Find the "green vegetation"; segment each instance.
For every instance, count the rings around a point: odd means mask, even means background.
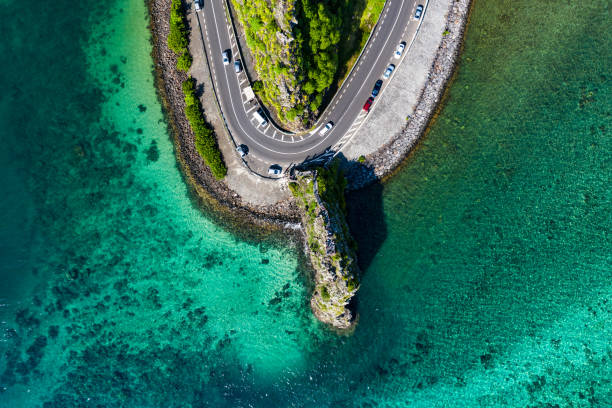
[[[177,69],[187,72],[191,66],[192,61],[192,57],[188,50],[189,38],[189,31],[187,25],[185,11],[181,0],[172,0],[170,16],[170,30],[167,38],[167,42],[169,49],[179,56],[177,62]]]
[[[187,51],[180,56],[177,61],[177,68],[182,71],[187,72],[190,68],[192,64],[193,59],[190,53]]]
[[[325,286],[321,286],[319,290],[320,290],[321,297],[323,301],[328,302],[330,299],[330,295],[327,288]]]
[[[322,200],[328,203],[336,203],[343,213],[346,213],[346,202],[344,192],[347,185],[347,181],[343,173],[339,168],[339,161],[335,160],[325,168],[320,168],[318,171],[318,179],[317,177],[319,194]]]
[[[352,13],[346,13],[343,22],[343,39],[341,40],[342,46],[339,50],[339,69],[336,77],[338,86],[350,71],[356,61],[368,38],[372,30],[376,24],[385,4],[385,0],[356,0],[349,3],[352,8]],[[359,20],[359,24],[355,23]]]
[[[252,86],[252,90],[255,92],[259,92],[263,91],[263,85],[262,81],[257,80],[253,82]]]
[[[305,127],[321,107],[329,91],[334,89],[334,83],[346,74],[354,62],[376,22],[384,4],[384,0],[247,0],[231,0],[245,31],[246,41],[255,59],[255,68],[261,81],[254,83],[253,89],[266,104],[275,110],[280,120],[284,122],[301,122]]]
[[[366,160],[365,156],[361,155],[361,157],[360,155],[357,161],[360,163],[365,163],[366,161]]]
[[[206,123],[200,101],[195,92],[195,80],[190,77],[182,83],[182,88],[186,105],[185,110],[185,114],[189,122],[195,137],[195,145],[198,152],[210,168],[212,173],[216,179],[223,179],[227,173],[227,169],[223,161],[222,156],[215,139],[213,129]]]

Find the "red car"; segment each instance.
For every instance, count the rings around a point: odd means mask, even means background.
[[[374,100],[374,98],[373,97],[369,97],[365,104],[364,103],[363,110],[367,112],[369,111],[372,104]]]

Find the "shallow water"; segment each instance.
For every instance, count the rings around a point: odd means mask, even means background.
[[[376,186],[351,197],[351,226],[360,243],[360,258],[365,270],[359,301],[360,321],[353,336],[336,336],[317,323],[310,315],[305,274],[298,264],[298,248],[281,237],[265,242],[243,242],[216,225],[195,206],[180,175],[154,88],[145,7],[140,1],[115,0],[112,4],[57,1],[40,8],[24,7],[11,0],[0,5],[1,55],[16,55],[12,63],[1,66],[0,118],[4,145],[0,158],[3,177],[0,205],[0,328],[0,406],[229,406],[430,406],[612,407],[611,280],[610,210],[611,100],[609,80],[612,43],[607,32],[608,8],[601,0],[572,5],[529,2],[480,1],[475,4],[460,70],[442,114],[399,175],[384,187]]]

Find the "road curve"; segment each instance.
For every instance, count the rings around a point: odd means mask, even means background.
[[[229,25],[223,0],[205,0],[198,19],[218,100],[224,117],[235,144],[246,144],[249,148],[249,156],[270,164],[277,163],[283,165],[290,163],[298,163],[332,148],[336,149],[347,143],[366,118],[367,114],[361,108],[370,95],[375,82],[380,79],[387,66],[392,62],[397,67],[401,60],[393,57],[395,49],[399,43],[403,41],[410,45],[421,21],[413,20],[417,0],[388,0],[372,35],[355,66],[320,118],[317,126],[312,133],[299,135],[281,131],[269,123],[264,127],[258,125],[252,115],[259,107],[256,101],[247,101],[241,90],[250,85],[244,71],[238,74],[234,73],[233,60],[239,55],[233,28]],[[323,137],[319,136],[320,125],[333,121],[335,127]],[[222,54],[224,50],[231,50],[231,61],[229,65],[223,65]],[[380,95],[391,78],[384,81]]]

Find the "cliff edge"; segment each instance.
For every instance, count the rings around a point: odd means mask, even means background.
[[[302,222],[306,239],[307,251],[313,267],[315,288],[311,300],[311,307],[316,317],[321,321],[339,329],[349,329],[356,319],[350,307],[351,300],[355,295],[359,287],[359,271],[356,254],[356,243],[349,231],[345,216],[346,208],[344,193],[347,182],[336,161],[328,166],[307,172],[295,172],[294,181],[289,183],[289,187],[295,197],[302,212]]]

